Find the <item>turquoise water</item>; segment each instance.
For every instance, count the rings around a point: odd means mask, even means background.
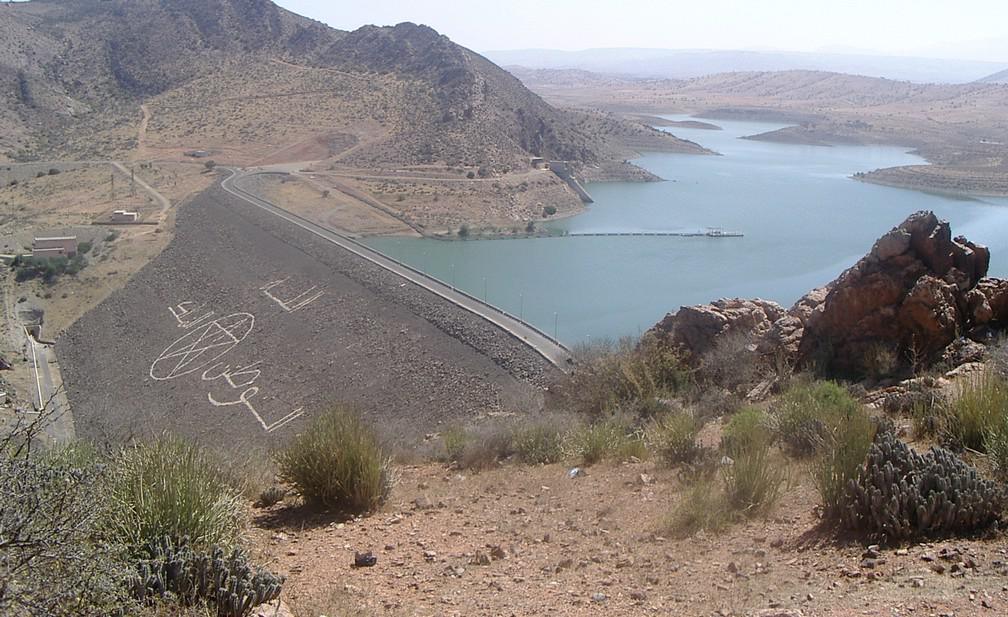
[[[916,210],[930,209],[953,224],[953,233],[992,247],[992,275],[1008,276],[1008,199],[987,198],[965,199],[860,183],[849,178],[851,174],[876,168],[925,162],[900,147],[802,146],[738,139],[784,126],[766,123],[717,121],[724,131],[673,128],[673,133],[721,153],[722,157],[651,153],[635,161],[668,181],[657,183],[605,183],[586,186],[596,201],[585,213],[550,225],[571,232],[693,231],[713,226],[745,233],[744,238],[620,237],[573,237],[452,242],[426,239],[370,238],[367,244],[525,319],[571,344],[640,333],[680,306],[707,302],[722,297],[762,297],[789,305],[808,290],[829,282],[869,250],[875,239]]]

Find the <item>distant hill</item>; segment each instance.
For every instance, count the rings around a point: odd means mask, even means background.
[[[925,83],[968,83],[1004,67],[998,63],[963,60],[829,53],[817,53],[613,48],[564,51],[543,49],[496,51],[485,52],[488,58],[501,65],[517,65],[538,69],[577,69],[607,74],[651,78],[686,79],[719,73],[733,72],[802,70],[835,72]]]
[[[425,26],[406,23],[393,27],[367,27],[344,33],[285,10],[266,0],[34,0],[0,6],[0,151],[17,160],[62,156],[121,156],[142,147],[146,155],[168,156],[192,147],[225,153],[237,162],[250,162],[288,148],[287,155],[319,158],[340,155],[344,162],[371,166],[387,164],[462,163],[507,168],[537,155],[589,164],[628,157],[630,143],[660,150],[701,151],[697,146],[644,126],[601,114],[570,113],[553,108],[496,65]],[[141,102],[151,117],[141,123]]]
[[[991,75],[989,75],[977,81],[981,83],[1008,84],[1008,69],[1007,69]]]

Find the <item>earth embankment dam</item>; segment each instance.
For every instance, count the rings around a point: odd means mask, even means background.
[[[313,414],[336,402],[352,405],[388,438],[410,438],[450,422],[492,411],[524,411],[537,400],[553,369],[539,354],[495,325],[437,295],[215,187],[193,199],[179,209],[175,236],[168,247],[124,286],[67,330],[56,343],[78,434],[89,439],[124,439],[168,432],[210,443],[270,442],[298,430]]]

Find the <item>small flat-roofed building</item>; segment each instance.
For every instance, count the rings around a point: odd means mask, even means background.
[[[111,216],[111,222],[120,224],[137,223],[139,216],[138,212],[123,210],[114,210]]]
[[[71,257],[77,254],[78,241],[76,236],[63,236],[59,237],[40,237],[34,238],[32,246],[32,257],[51,257],[62,256]]]
[[[544,169],[546,166],[546,162],[544,158],[540,157],[532,157],[530,160],[531,167],[534,169]]]

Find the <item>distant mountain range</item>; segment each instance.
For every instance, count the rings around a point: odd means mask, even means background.
[[[515,65],[538,69],[576,69],[608,74],[651,78],[686,79],[727,72],[800,70],[825,71],[924,83],[964,83],[974,81],[1006,68],[1003,63],[961,60],[849,54],[780,52],[613,48],[576,51],[563,51],[543,49],[500,51],[489,51],[484,54],[499,65]]]

